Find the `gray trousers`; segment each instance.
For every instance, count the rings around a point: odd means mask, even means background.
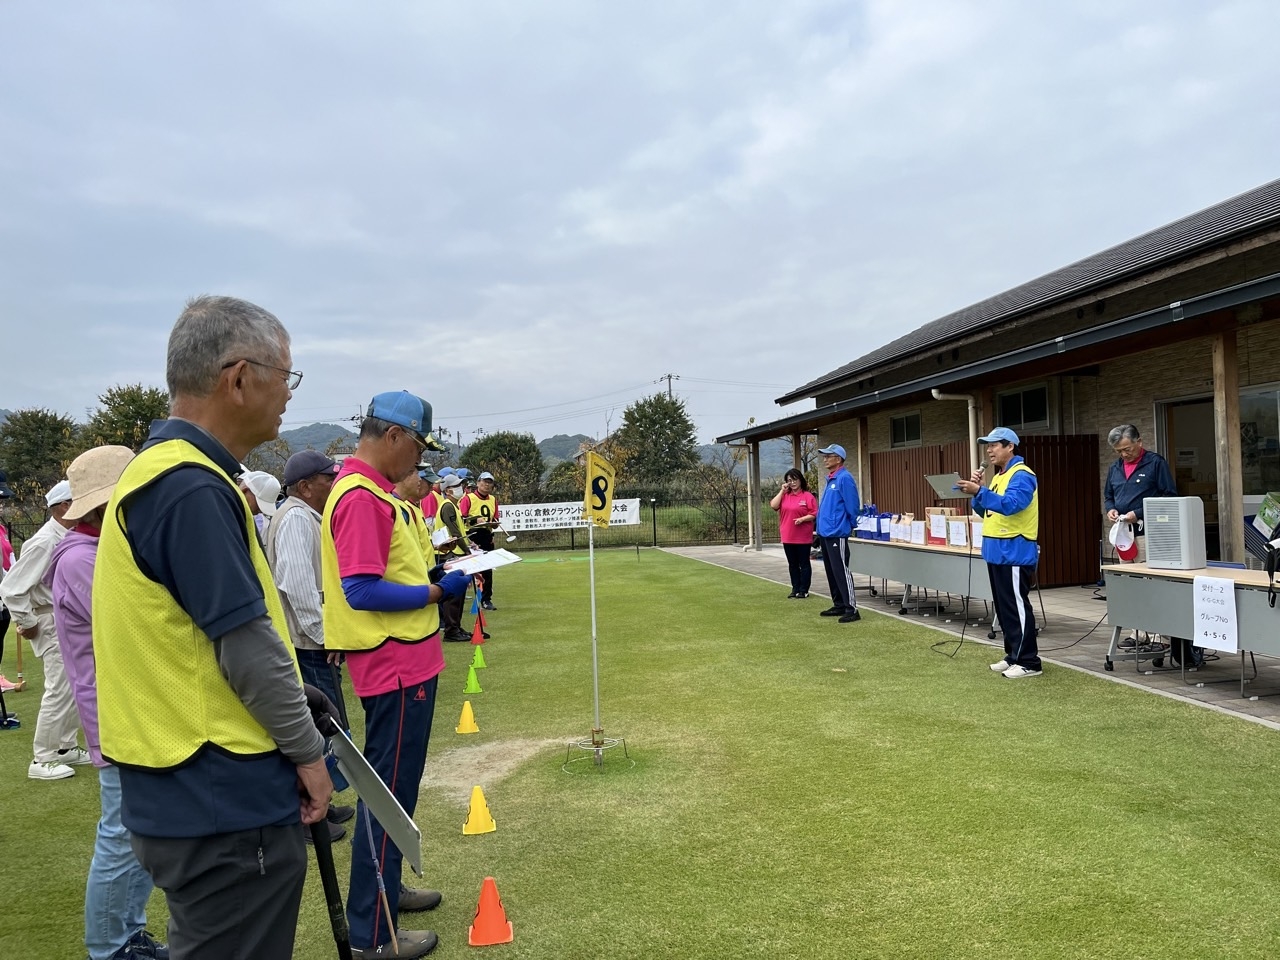
[[[168,938],[171,960],[291,960],[302,892],[308,864],[301,823],[286,827],[270,827],[197,838],[161,838],[132,835],[132,847],[140,863],[164,892],[170,911]]]

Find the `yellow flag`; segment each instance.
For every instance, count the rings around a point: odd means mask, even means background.
[[[586,456],[586,485],[583,516],[598,527],[607,528],[610,522],[615,471],[609,462],[594,452],[588,452]]]

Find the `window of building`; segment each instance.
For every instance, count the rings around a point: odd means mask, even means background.
[[[1047,385],[1039,385],[1019,390],[998,394],[996,399],[997,411],[997,425],[1011,428],[1017,432],[1049,428],[1049,402]]]
[[[921,420],[919,412],[891,417],[891,446],[895,448],[900,447],[917,446],[921,445]]]

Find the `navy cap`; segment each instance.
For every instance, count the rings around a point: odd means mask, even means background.
[[[1019,444],[1019,439],[1016,433],[1009,428],[999,427],[992,430],[988,436],[978,438],[979,443],[1007,442],[1015,446]]]
[[[838,444],[833,444],[829,446],[818,450],[818,454],[832,454],[837,456],[842,460],[847,460],[846,452],[844,447]]]
[[[336,474],[338,470],[338,465],[334,460],[313,449],[306,449],[292,455],[285,464],[283,475],[284,486],[289,487],[303,480],[325,473]]]
[[[433,484],[440,481],[440,477],[429,464],[419,465],[423,468],[419,470],[418,475],[422,480]]]

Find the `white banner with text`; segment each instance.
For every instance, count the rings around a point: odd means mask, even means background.
[[[585,528],[591,522],[583,518],[583,501],[531,504],[500,505],[501,528],[511,534],[530,531],[571,528]],[[637,525],[641,523],[639,498],[613,500],[609,525]]]

